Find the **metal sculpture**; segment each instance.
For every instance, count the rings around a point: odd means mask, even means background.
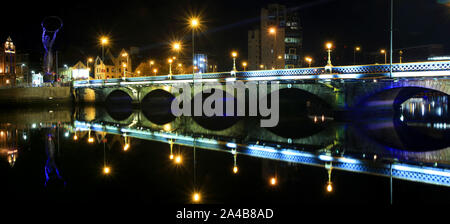
[[[43,30],[42,37],[42,42],[45,50],[43,67],[46,74],[52,74],[53,72],[53,66],[54,62],[53,57],[53,47],[56,36],[59,31],[63,26],[63,22],[62,21],[59,17],[55,16],[45,17],[41,24]],[[49,19],[54,19],[58,20],[59,24],[59,28],[49,29],[49,28],[45,26],[46,21],[51,20]],[[51,37],[51,33],[53,33],[53,37]]]

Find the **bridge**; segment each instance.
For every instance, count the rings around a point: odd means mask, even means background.
[[[139,126],[130,126],[106,122],[89,122],[75,120],[72,129],[73,132],[99,132],[103,137],[107,134],[121,135],[141,139],[181,145],[193,148],[199,148],[209,150],[213,150],[229,154],[232,157],[241,155],[301,164],[311,166],[323,167],[325,169],[335,169],[350,172],[364,173],[369,174],[416,182],[446,186],[450,186],[450,169],[444,167],[438,168],[431,165],[404,163],[396,161],[382,160],[374,162],[371,158],[358,156],[358,154],[338,154],[330,153],[336,149],[333,147],[320,149],[313,152],[302,149],[294,148],[288,144],[270,145],[262,142],[250,143],[241,143],[230,140],[200,136],[196,136],[161,130],[155,130],[151,128]]]
[[[227,92],[224,83],[240,81],[248,82],[253,81],[259,82],[263,81],[278,82],[280,87],[280,99],[284,89],[293,89],[311,94],[326,102],[336,111],[344,111],[353,109],[357,107],[369,107],[368,111],[376,109],[392,109],[395,105],[420,92],[427,91],[434,91],[444,94],[450,94],[450,61],[429,61],[412,63],[393,64],[391,73],[391,66],[387,64],[344,66],[333,66],[331,72],[327,72],[324,67],[287,69],[275,70],[244,71],[197,74],[187,74],[168,76],[135,77],[116,79],[73,81],[75,101],[85,103],[98,103],[105,102],[112,92],[118,92],[126,94],[132,103],[137,104],[141,103],[148,94],[158,89],[169,93],[174,97],[179,96],[172,86],[181,83],[220,83],[219,85],[210,87]],[[373,108],[374,104],[378,108]]]

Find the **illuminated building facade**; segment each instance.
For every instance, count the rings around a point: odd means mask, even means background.
[[[271,4],[266,8],[261,9],[261,18],[260,27],[256,29],[248,31],[248,52],[249,70],[266,69],[272,69],[293,68],[301,66],[302,32],[298,13],[287,8],[283,5],[275,4]]]
[[[94,64],[94,75],[95,79],[103,79],[116,78],[120,78],[124,76],[124,68],[127,77],[133,77],[132,70],[132,58],[129,51],[122,49],[118,55],[115,58],[112,53],[108,50],[105,56],[105,61],[103,61],[100,56],[96,58]]]
[[[16,75],[16,51],[15,46],[10,37],[8,37],[6,41],[2,46],[0,54],[0,86],[13,86],[15,85]]]
[[[194,59],[194,64],[196,73],[207,73],[208,71],[208,58],[206,54],[202,54],[198,53],[200,54],[195,54]]]

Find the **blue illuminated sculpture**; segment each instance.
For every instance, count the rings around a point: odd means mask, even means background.
[[[41,25],[43,30],[42,37],[42,42],[45,50],[43,67],[45,74],[49,75],[53,73],[53,54],[52,50],[55,39],[57,34],[62,27],[63,25],[62,21],[59,17],[53,16],[49,17],[47,17],[42,21]],[[51,19],[58,20],[59,24],[59,27],[50,29],[45,27],[46,20],[47,21]],[[53,37],[50,37],[51,33],[53,33]]]

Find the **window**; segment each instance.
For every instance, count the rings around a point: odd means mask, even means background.
[[[289,54],[296,54],[296,48],[289,48]]]

